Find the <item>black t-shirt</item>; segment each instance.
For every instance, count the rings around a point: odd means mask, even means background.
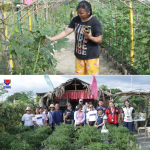
[[[99,44],[97,43],[95,43],[90,40],[85,36],[84,36],[83,32],[83,28],[86,26],[88,26],[90,29],[93,37],[99,36],[102,35],[102,29],[101,24],[93,15],[91,19],[86,22],[82,22],[79,16],[77,16],[73,18],[68,27],[70,28],[74,28],[75,30],[75,51],[74,53],[77,58],[81,60],[83,60],[99,58],[100,53],[99,48]]]

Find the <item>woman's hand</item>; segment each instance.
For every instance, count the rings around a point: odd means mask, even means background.
[[[43,42],[44,45],[47,45],[46,39],[44,39]],[[52,41],[50,37],[47,38],[51,41],[50,42]]]
[[[96,127],[98,127],[98,125],[93,125]]]
[[[88,30],[91,32],[89,33],[88,34],[84,28],[83,32],[85,36],[89,39],[92,37],[91,30]]]

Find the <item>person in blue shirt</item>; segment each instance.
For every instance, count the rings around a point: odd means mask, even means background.
[[[135,112],[134,108],[130,106],[130,103],[128,99],[127,101],[126,99],[125,104],[126,107],[122,109],[122,120],[124,127],[127,127],[131,133],[132,131],[133,133],[133,128],[134,124],[133,121],[135,116]]]
[[[57,102],[57,104],[55,104],[55,109],[52,114],[52,118],[54,127],[61,124],[59,123],[62,123],[63,121],[63,112],[64,111],[60,110],[60,106]]]
[[[108,107],[105,105],[104,106],[103,99],[99,99],[98,103],[98,107],[96,109],[99,107],[102,107],[103,108],[103,112],[105,115],[105,112]]]
[[[98,127],[98,129],[102,129],[102,127],[105,123],[106,125],[107,117],[103,112],[103,108],[102,107],[98,107],[97,110],[98,114],[97,112],[97,119],[94,125],[96,127]]]
[[[67,110],[65,110],[64,117],[66,121],[67,124],[74,124],[74,110],[73,112],[72,107],[70,103],[67,103]]]

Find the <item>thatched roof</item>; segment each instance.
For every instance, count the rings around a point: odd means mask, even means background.
[[[129,91],[125,92],[120,92],[112,95],[113,97],[122,96],[136,96],[145,97],[150,96],[150,91],[144,91],[146,92],[140,91]]]
[[[47,93],[40,99],[39,104],[42,108],[43,104],[43,100],[47,99],[47,105],[50,100],[54,100],[55,97],[59,97],[64,96],[62,95],[66,92],[64,91],[71,90],[75,90],[74,87],[73,83],[78,83],[78,90],[86,90],[90,93],[92,93],[91,89],[90,88],[90,84],[81,80],[77,78],[75,78],[67,80],[65,83],[63,83],[59,86],[54,89],[55,90],[50,92],[48,93]],[[109,92],[105,91],[103,91],[99,86],[98,91],[97,101],[100,97],[108,96],[112,95]]]

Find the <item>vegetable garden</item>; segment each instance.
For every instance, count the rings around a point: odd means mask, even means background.
[[[1,45],[1,65],[0,63],[1,74],[44,74],[50,70],[55,75],[55,68],[57,64],[57,60],[54,57],[54,50],[58,51],[63,47],[68,47],[69,45],[66,38],[53,43],[53,46],[47,39],[48,45],[44,46],[42,42],[46,35],[51,36],[55,35],[61,31],[66,28],[73,16],[72,11],[76,12],[76,7],[79,2],[75,0],[69,1],[49,1],[40,0],[32,3],[23,8],[23,5],[20,3],[21,7],[15,7],[16,3],[9,5],[2,3],[1,8],[2,8],[1,15],[2,16],[1,23],[2,28],[1,33],[2,44]],[[103,1],[105,0],[97,1],[91,0],[93,8],[93,15],[100,21],[102,25],[103,35],[103,39],[100,45],[102,47],[120,64],[128,70],[132,70],[132,74],[150,74],[150,52],[149,48],[150,40],[150,35],[148,25],[150,22],[149,16],[150,2],[147,1],[141,2],[139,0],[129,1],[128,0],[124,1],[119,0]],[[17,29],[13,27],[17,25]]]
[[[94,150],[105,149],[111,150],[115,149],[116,150],[135,150],[137,145],[136,138],[130,133],[128,129],[122,126],[116,127],[106,123],[106,127],[109,131],[109,133],[102,133],[95,127],[90,127],[87,125],[80,127],[74,127],[74,125],[61,124],[60,126],[56,126],[56,130],[54,132],[50,127],[44,126],[39,128],[35,130],[29,129],[31,128],[25,127],[21,128],[21,119],[25,111],[24,111],[27,106],[34,107],[32,104],[27,104],[22,102],[16,103],[8,103],[2,102],[4,103],[0,103],[0,149],[3,150],[27,150],[25,149],[34,150],[42,150],[40,149],[47,150],[77,150],[75,149],[83,150],[81,149]]]
[[[137,150],[136,145],[136,138],[132,135],[129,132],[127,128],[120,126],[118,128],[114,126],[107,124],[107,128],[109,129],[109,133],[100,133],[100,129],[99,131],[96,127],[89,127],[86,125],[82,127],[75,127],[72,125],[65,124],[61,124],[61,125],[56,127],[55,131],[53,131],[53,133],[51,128],[46,126],[39,127],[38,129],[34,130],[31,129],[27,127],[25,127],[22,129],[16,127],[12,127],[8,129],[6,134],[0,134],[0,149],[3,150],[11,149],[12,150],[27,150],[25,149],[34,150],[42,150],[40,149],[47,150],[74,150],[78,149],[83,150],[81,149],[93,150],[91,149],[97,150],[102,149],[107,150],[105,149],[113,150],[111,149],[118,150]]]

